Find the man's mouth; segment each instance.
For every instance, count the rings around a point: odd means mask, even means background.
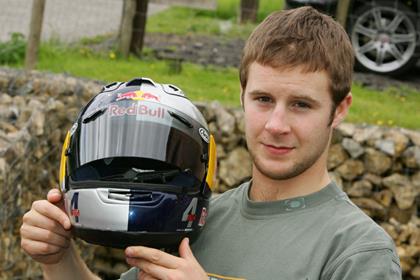
[[[284,155],[289,153],[296,148],[292,146],[273,145],[269,144],[264,144],[263,142],[263,145],[270,153],[280,155]]]

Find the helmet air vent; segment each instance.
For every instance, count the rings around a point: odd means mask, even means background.
[[[179,121],[185,125],[189,128],[193,128],[193,126],[188,120],[177,114],[171,111],[168,111],[169,115],[171,115],[171,116]]]
[[[115,90],[123,83],[119,82],[114,82],[112,83],[111,83],[107,85],[102,88],[101,92],[107,92]]]
[[[181,90],[173,85],[169,84],[168,86],[175,91],[179,91]]]
[[[155,86],[156,86],[153,80],[152,80],[148,78],[136,78],[132,80],[128,82],[127,81],[126,87],[133,86],[140,86],[144,83],[149,84]]]
[[[105,112],[108,109],[105,107],[95,111],[85,118],[83,119],[83,123],[85,124],[89,122],[93,121]]]
[[[110,190],[108,194],[108,199],[111,199],[119,201],[143,202],[146,202],[153,201],[153,197],[152,192],[134,190],[128,191],[130,190]]]
[[[185,97],[185,95],[183,91],[177,87],[171,84],[162,84],[162,87],[165,92],[171,95],[179,96],[181,97]]]
[[[116,85],[117,83],[118,82],[114,82],[112,83],[107,85],[104,87],[108,89]]]

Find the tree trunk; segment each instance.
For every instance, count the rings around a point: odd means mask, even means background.
[[[133,21],[132,38],[130,46],[130,52],[140,56],[142,52],[144,42],[146,22],[147,20],[148,0],[136,0],[137,5],[136,6],[136,10]]]
[[[336,13],[336,18],[339,23],[345,28],[346,28],[346,24],[348,16],[348,12],[350,4],[350,0],[339,0],[338,3]]]
[[[40,43],[43,18],[45,7],[45,0],[34,0],[33,2],[31,19],[30,24],[30,28],[26,50],[25,61],[25,70],[29,71],[34,69],[36,65],[38,57],[38,52]]]
[[[241,0],[240,5],[240,23],[244,23],[249,21],[254,22],[256,22],[257,18],[259,0]]]
[[[122,19],[120,27],[119,41],[119,45],[118,48],[121,55],[126,58],[129,54],[130,48],[130,44],[132,40],[133,19],[134,17],[135,8],[136,0],[124,0]]]

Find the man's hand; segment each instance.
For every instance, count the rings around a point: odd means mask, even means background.
[[[179,247],[179,257],[174,256],[157,249],[139,246],[128,247],[125,251],[127,263],[140,269],[139,279],[145,280],[154,279],[158,279],[165,280],[169,279],[173,280],[182,279],[194,279],[192,280],[208,279],[208,276],[195,258],[190,248],[188,238],[184,238]]]
[[[47,196],[47,200],[40,200],[33,202],[31,209],[23,217],[23,223],[20,229],[21,239],[21,246],[26,253],[36,261],[45,264],[56,264],[62,259],[64,254],[68,249],[70,245],[71,235],[70,229],[71,225],[69,218],[65,213],[63,207],[62,194],[56,189],[51,189]]]

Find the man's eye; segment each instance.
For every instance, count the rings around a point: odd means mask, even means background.
[[[271,102],[271,98],[266,96],[263,96],[255,98],[257,99],[257,101],[264,103],[266,103]]]
[[[307,109],[311,108],[310,104],[309,104],[305,102],[296,102],[293,104],[293,108],[294,107],[302,109]]]

